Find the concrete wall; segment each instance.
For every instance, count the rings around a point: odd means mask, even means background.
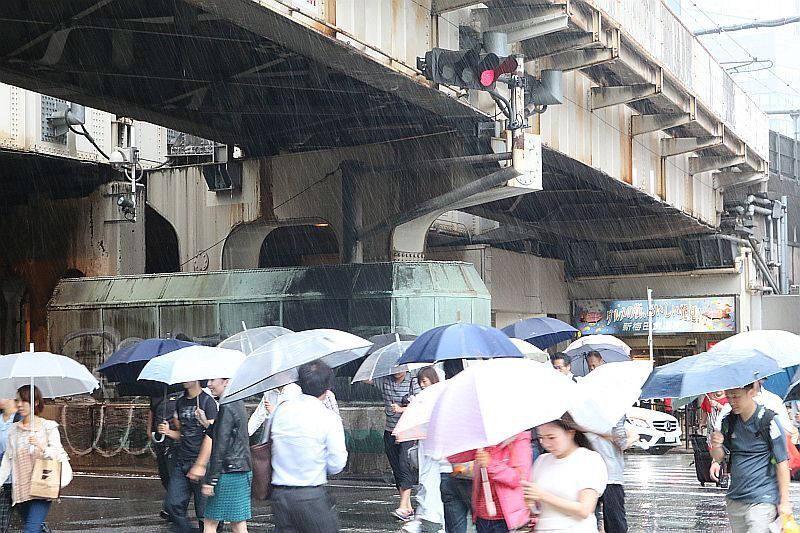
[[[216,193],[209,191],[200,166],[169,168],[149,173],[147,180],[147,201],[150,206],[171,223],[177,234],[181,271],[221,270],[223,245],[228,235],[235,226],[257,220],[262,214],[261,187],[262,162],[256,159],[243,161],[242,186],[240,191]]]
[[[800,295],[766,295],[762,297],[762,329],[778,329],[800,334]]]
[[[503,327],[520,319],[535,316],[554,314],[565,320],[569,317],[570,309],[567,284],[564,278],[564,261],[543,258],[482,245],[462,248],[440,249],[430,249],[425,252],[428,259],[465,261],[473,264],[492,295],[492,310],[496,327]]]
[[[9,334],[14,330],[14,346],[3,342],[4,353],[26,348],[18,345],[29,335],[32,342],[41,347],[47,346],[47,331],[46,306],[57,283],[68,270],[75,269],[88,276],[125,275],[144,272],[145,265],[143,209],[137,222],[133,223],[123,220],[116,204],[116,193],[125,190],[118,187],[123,184],[112,183],[103,185],[85,198],[57,200],[39,198],[35,203],[12,207],[6,219],[15,223],[0,225],[0,240],[3,244],[3,262],[0,266],[2,277],[6,280],[2,289],[7,311],[0,315],[4,321],[11,321],[2,328]],[[20,294],[27,294],[25,306],[29,317],[20,316]],[[29,321],[21,326],[30,331],[19,333],[20,321]],[[140,193],[137,203],[142,204],[144,196]]]

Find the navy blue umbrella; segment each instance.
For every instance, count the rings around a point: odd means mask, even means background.
[[[124,383],[135,383],[145,364],[151,359],[176,350],[182,348],[195,345],[195,343],[174,339],[161,339],[153,338],[134,343],[117,350],[96,370],[102,374],[110,381]]]
[[[744,354],[727,352],[723,353],[707,352],[685,358],[656,368],[642,388],[641,399],[669,398],[680,398],[700,395],[714,391],[741,387],[758,380],[783,371],[775,360],[765,355],[757,353]]]
[[[523,355],[504,333],[497,329],[487,326],[468,323],[457,323],[434,328],[423,333],[407,348],[397,364],[433,362],[445,360],[460,359],[485,359],[505,357],[523,358]]]
[[[502,329],[505,334],[510,337],[524,340],[541,349],[545,349],[564,341],[572,339],[579,330],[562,321],[554,318],[546,317],[537,317],[521,320]]]

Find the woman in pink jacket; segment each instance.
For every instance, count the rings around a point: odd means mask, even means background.
[[[461,463],[475,460],[472,498],[473,518],[478,533],[504,533],[523,526],[529,522],[529,509],[525,503],[521,481],[529,479],[532,459],[530,432],[525,431],[497,445],[483,449],[460,453],[448,458],[451,463]],[[492,499],[497,512],[492,516],[484,494],[481,472],[482,467],[487,469]]]

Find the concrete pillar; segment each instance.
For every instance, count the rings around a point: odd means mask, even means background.
[[[359,232],[363,225],[363,193],[362,178],[363,174],[361,161],[345,160],[340,163],[341,171],[342,221],[343,228],[342,239],[342,264],[363,263],[363,245],[359,238]]]

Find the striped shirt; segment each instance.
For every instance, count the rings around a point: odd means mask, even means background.
[[[393,376],[389,376],[377,378],[373,381],[380,391],[382,395],[385,409],[386,419],[385,431],[392,432],[396,426],[400,418],[401,414],[393,411],[392,404],[402,405],[404,400],[407,402],[409,396],[413,396],[417,394],[421,391],[417,378],[406,372],[405,378],[399,382],[395,380]]]

